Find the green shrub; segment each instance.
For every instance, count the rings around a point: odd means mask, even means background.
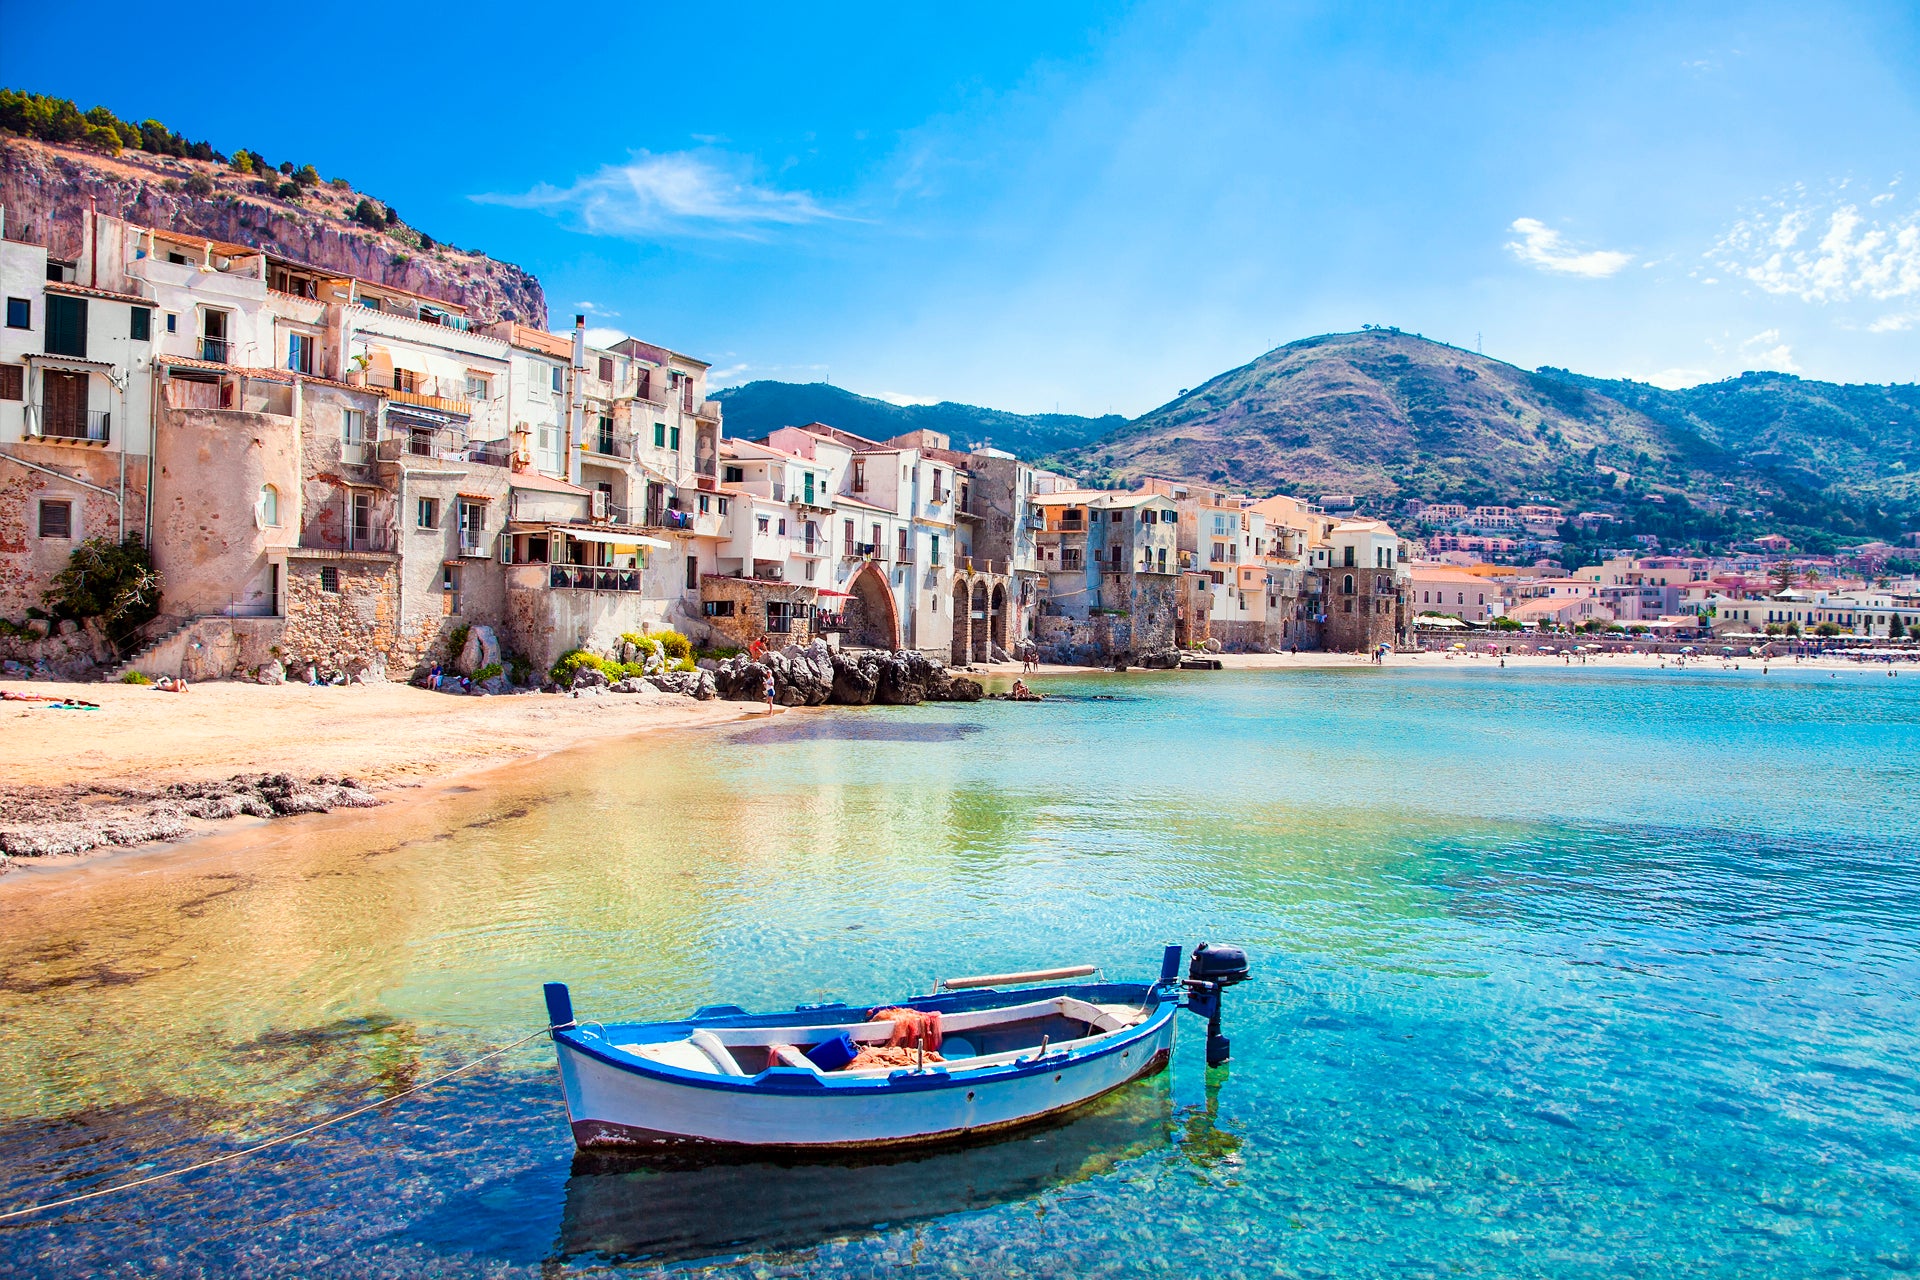
[[[603,659],[585,650],[576,648],[563,653],[552,666],[548,675],[551,681],[564,687],[570,686],[576,673],[586,666],[605,671],[607,664]]]
[[[619,637],[620,641],[635,648],[646,654],[650,654],[657,657],[662,655],[662,647],[659,641],[655,638],[634,633],[622,633]]]
[[[514,656],[509,661],[513,684],[525,686],[530,682],[533,673],[533,669],[530,661],[524,657]]]
[[[455,626],[447,634],[448,656],[450,661],[458,658],[465,648],[470,634],[470,624],[463,623]]]
[[[490,663],[482,666],[472,674],[471,679],[476,683],[480,683],[498,676],[503,673],[502,665],[498,663]]]
[[[720,661],[737,656],[742,652],[741,648],[722,646],[710,648],[698,648],[694,650],[694,656],[699,659]]]
[[[1490,624],[1491,629],[1507,632],[1522,631],[1523,627],[1520,622],[1510,617],[1502,616],[1492,620]]]
[[[127,672],[121,679],[121,683],[132,685],[150,685],[154,682],[148,677],[137,670]]]
[[[1837,624],[1830,622],[1822,622],[1815,629],[1815,634],[1822,637],[1830,637],[1837,636],[1841,633],[1841,629]]]
[[[693,651],[691,641],[683,634],[673,631],[665,631],[656,634],[654,637],[665,657],[670,659],[681,660],[691,658]]]
[[[124,644],[139,627],[157,615],[162,577],[153,570],[148,552],[136,535],[117,544],[106,538],[89,538],[72,552],[67,566],[55,576],[42,601],[56,618],[99,619],[109,640],[117,646]],[[38,611],[28,609],[29,618]]]

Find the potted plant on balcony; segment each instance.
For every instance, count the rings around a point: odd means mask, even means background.
[[[368,367],[371,363],[370,352],[360,352],[351,357],[350,366],[346,375],[346,380],[349,385],[361,387],[366,385]]]

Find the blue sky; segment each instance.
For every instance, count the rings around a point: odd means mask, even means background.
[[[243,145],[353,179],[435,237],[521,263],[544,281],[555,329],[585,309],[598,329],[635,334],[711,360],[722,379],[821,380],[896,399],[953,399],[1017,410],[1136,414],[1279,343],[1325,331],[1388,323],[1517,362],[1682,385],[1765,367],[1840,381],[1920,379],[1920,7],[1911,3],[1643,6],[1226,4],[935,6],[648,6],[625,13],[466,4],[249,13],[218,38],[158,36],[137,54],[149,9],[90,8],[122,47],[77,40],[59,5],[14,6],[0,80],[164,122],[227,151]]]

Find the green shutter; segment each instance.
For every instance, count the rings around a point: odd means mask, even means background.
[[[46,298],[47,312],[46,353],[84,359],[87,355],[87,320],[85,300],[51,293]]]

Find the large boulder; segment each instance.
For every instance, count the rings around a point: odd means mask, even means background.
[[[571,684],[571,689],[576,692],[601,692],[608,688],[612,682],[605,672],[594,666],[582,666],[575,672]]]
[[[726,700],[743,701],[758,701],[764,699],[764,685],[769,672],[769,667],[740,655],[723,661],[717,665],[712,674],[718,696]],[[778,684],[776,680],[776,699],[778,695]]]
[[[926,699],[929,685],[933,682],[936,667],[925,655],[913,650],[901,650],[883,656],[879,664],[879,678],[874,702],[884,705],[916,705]]]
[[[455,660],[455,667],[461,674],[471,675],[485,666],[501,664],[501,648],[495,633],[491,627],[484,625],[474,625],[469,628],[464,647]]]
[[[930,690],[929,697],[933,700],[964,702],[980,701],[984,696],[984,688],[979,682],[965,676],[949,676],[937,686],[937,692]]]
[[[857,659],[841,654],[834,654],[831,663],[833,674],[829,701],[841,705],[868,705],[874,702],[878,685],[878,659],[873,653],[864,653]]]
[[[829,701],[834,688],[835,672],[832,652],[824,640],[816,640],[808,645],[792,645],[778,653],[768,655],[768,661],[775,671],[780,703],[787,705],[821,705]]]

